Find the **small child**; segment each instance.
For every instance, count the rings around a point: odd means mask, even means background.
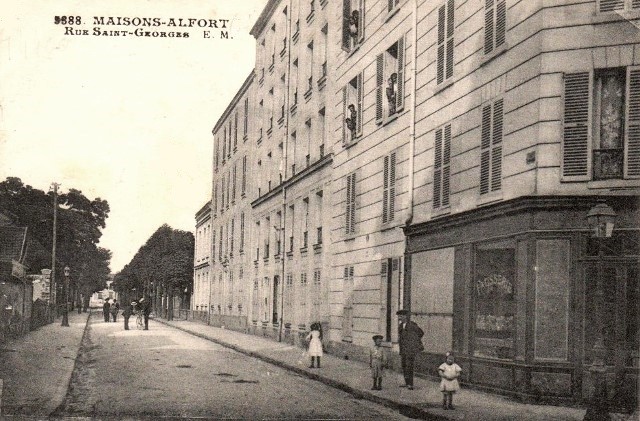
[[[314,368],[314,359],[317,359],[317,368],[320,368],[320,358],[323,354],[322,341],[322,326],[318,323],[313,323],[311,326],[311,332],[307,335],[306,339],[309,343],[308,348],[308,353],[311,358],[311,364],[308,368]]]
[[[446,352],[446,362],[442,364],[438,367],[438,371],[441,378],[440,390],[443,392],[443,409],[449,409],[453,410],[452,399],[454,393],[460,389],[460,387],[457,379],[462,371],[461,367],[454,362],[454,356],[452,352]]]
[[[370,365],[373,382],[373,386],[371,390],[382,390],[381,387],[383,375],[383,371],[387,364],[387,358],[385,350],[381,346],[383,335],[374,335],[372,338],[375,344],[370,349]]]

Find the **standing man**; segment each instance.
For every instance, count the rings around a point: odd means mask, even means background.
[[[424,334],[423,330],[414,322],[410,320],[411,313],[407,310],[400,310],[396,313],[399,317],[399,345],[402,369],[405,381],[405,385],[400,386],[413,390],[414,366],[416,354],[424,350],[424,347],[421,340]]]
[[[110,310],[113,320],[113,322],[117,322],[117,317],[120,307],[120,306],[116,299],[114,298],[113,302],[111,303]]]
[[[110,306],[109,299],[104,300],[103,309],[104,320],[105,322],[109,322],[110,318]]]
[[[144,330],[148,330],[148,324],[149,316],[151,312],[151,305],[150,301],[148,297],[144,297],[140,299],[139,304],[143,313],[144,319]]]
[[[123,314],[122,312],[124,319],[124,328],[125,330],[129,330],[129,319],[133,312],[134,307],[133,303],[129,303],[131,304],[125,304],[124,307]]]

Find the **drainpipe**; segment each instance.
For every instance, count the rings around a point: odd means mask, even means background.
[[[413,13],[412,32],[413,36],[412,45],[412,90],[410,111],[409,144],[410,151],[409,154],[409,199],[408,214],[405,222],[405,226],[411,224],[413,218],[414,196],[414,171],[415,161],[414,157],[415,153],[415,137],[416,115],[416,99],[417,85],[416,81],[417,73],[417,24],[418,0],[413,0]]]

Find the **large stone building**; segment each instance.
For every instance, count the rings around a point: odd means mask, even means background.
[[[530,399],[577,401],[589,396],[594,382],[589,371],[598,337],[605,341],[610,392],[621,402],[636,402],[640,340],[640,285],[638,281],[640,169],[640,4],[634,0],[555,1],[538,0],[324,1],[270,0],[251,32],[257,39],[255,76],[249,78],[214,129],[213,232],[219,234],[218,263],[212,265],[212,306],[223,315],[228,304],[245,306],[242,313],[229,306],[229,315],[245,320],[247,331],[292,341],[314,321],[322,322],[329,351],[364,359],[372,334],[383,334],[386,346],[397,352],[397,309],[409,308],[426,333],[416,371],[433,375],[445,351],[456,351],[465,383]],[[617,213],[611,240],[594,240],[586,216],[598,201],[604,201]],[[248,155],[246,196],[234,204],[233,163]],[[248,137],[231,150],[231,134],[243,128]],[[233,243],[241,240],[245,254],[232,257]],[[237,302],[228,293],[241,289]]]
[[[194,252],[194,286],[191,298],[190,308],[199,316],[204,319],[207,319],[210,309],[211,289],[212,285],[211,278],[212,274],[211,263],[212,239],[211,201],[207,201],[203,206],[196,214],[196,222]]]

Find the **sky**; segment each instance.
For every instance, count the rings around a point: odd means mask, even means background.
[[[253,68],[255,57],[255,39],[248,33],[268,0],[55,0],[16,0],[0,4],[0,181],[14,176],[36,189],[48,191],[53,181],[59,183],[61,193],[75,187],[91,200],[99,197],[109,202],[110,213],[99,245],[112,251],[111,270],[115,273],[131,260],[139,248],[164,222],[173,228],[194,232],[195,214],[211,197],[212,129]],[[104,36],[94,35],[96,26],[99,31],[187,32],[189,37]],[[131,26],[97,25],[93,17],[104,17],[106,23],[109,17],[129,17]],[[133,26],[136,18],[158,18],[159,27]],[[228,39],[221,39],[222,24],[227,25]],[[167,26],[171,23],[189,25],[189,18],[194,19],[192,27]],[[218,28],[201,28],[200,24],[215,25],[209,19],[215,19]]]

